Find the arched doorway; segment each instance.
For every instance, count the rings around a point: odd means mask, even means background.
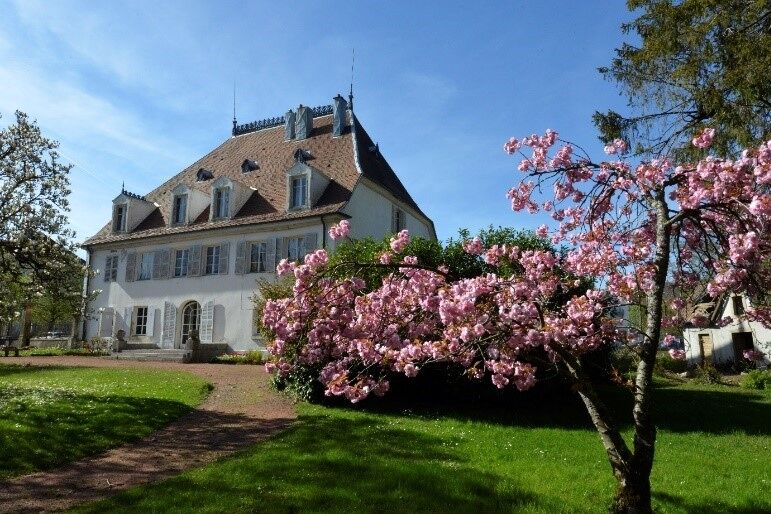
[[[200,331],[201,308],[199,303],[195,301],[191,301],[184,305],[182,312],[181,335],[181,347],[186,349],[191,330]]]

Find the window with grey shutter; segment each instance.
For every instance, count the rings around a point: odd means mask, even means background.
[[[196,277],[201,275],[201,257],[202,249],[201,245],[195,245],[191,247],[188,265],[188,276]]]
[[[135,281],[136,277],[137,256],[137,252],[131,252],[127,254],[126,270],[125,274],[126,282],[131,282]]]
[[[247,247],[248,245],[246,241],[238,241],[236,249],[236,256],[234,269],[234,273],[239,275],[245,273],[246,265],[245,267],[246,259]]]
[[[229,254],[230,242],[224,242],[220,244],[219,261],[219,274],[228,274],[229,266]]]
[[[266,271],[271,272],[275,272],[276,264],[276,251],[277,239],[273,238],[267,240],[266,261]]]

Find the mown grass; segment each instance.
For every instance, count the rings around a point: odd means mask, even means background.
[[[154,370],[67,367],[43,367],[0,365],[0,479],[54,467],[147,435],[187,412],[204,399],[211,387],[203,379],[188,373]]]
[[[110,499],[80,508],[77,512],[264,512],[268,513],[395,512],[608,512],[615,486],[604,452],[577,399],[556,393],[535,393],[515,396],[497,404],[447,401],[439,404],[415,398],[409,405],[383,402],[360,409],[299,405],[300,420],[288,431],[245,452],[155,485],[133,489]],[[771,512],[769,456],[771,452],[771,394],[721,386],[680,385],[666,381],[657,390],[659,429],[656,465],[652,477],[655,507],[658,512],[741,513]],[[619,412],[628,412],[629,393],[617,391],[606,392],[610,405]],[[627,438],[630,418],[622,416]]]

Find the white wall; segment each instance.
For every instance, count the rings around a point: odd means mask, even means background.
[[[684,341],[689,365],[699,365],[702,359],[699,338],[699,334],[710,334],[713,347],[713,363],[717,365],[734,363],[735,358],[732,334],[739,332],[752,332],[753,336],[755,349],[764,353],[766,362],[771,361],[771,330],[756,322],[750,322],[735,314],[732,300],[727,301],[721,317],[731,316],[734,320],[733,324],[720,328],[689,328],[684,330]],[[744,297],[745,310],[751,307],[748,299]]]
[[[240,241],[262,240],[275,237],[302,236],[311,232],[317,233],[319,246],[322,240],[320,220],[312,220],[313,225],[299,225],[279,231],[271,231],[258,227],[244,227],[237,233],[226,235],[221,231],[199,234],[197,239],[181,236],[163,243],[126,245],[112,253],[107,249],[99,249],[93,252],[91,259],[92,266],[100,272],[90,280],[89,291],[102,290],[90,307],[98,319],[98,308],[113,308],[117,317],[115,330],[123,328],[125,307],[146,306],[155,310],[154,326],[151,337],[129,339],[138,342],[151,342],[160,346],[165,301],[171,302],[179,309],[190,300],[198,301],[202,306],[210,301],[214,302],[214,342],[226,342],[232,350],[248,350],[257,346],[252,337],[253,302],[251,298],[256,292],[256,282],[257,278],[275,280],[275,273],[246,274],[240,275],[235,274],[236,244]],[[127,256],[129,252],[145,252],[160,249],[185,248],[196,244],[209,245],[230,242],[228,274],[125,282]],[[119,255],[118,278],[116,282],[104,282],[104,266],[106,256],[112,254]],[[87,323],[87,339],[97,335],[99,322],[97,318]]]
[[[377,239],[381,239],[392,232],[392,207],[395,205],[404,211],[406,226],[412,236],[430,239],[434,237],[430,227],[427,223],[417,217],[409,207],[394,199],[388,198],[361,180],[356,186],[349,202],[343,211],[351,217],[351,237],[356,239],[371,236]]]

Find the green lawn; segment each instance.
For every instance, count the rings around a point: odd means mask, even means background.
[[[209,384],[192,374],[157,370],[63,367],[37,367],[0,365],[0,479],[57,466],[106,449],[147,435],[190,410],[204,399],[210,389]]]
[[[293,428],[250,450],[153,486],[134,489],[108,500],[81,508],[78,512],[268,512],[283,513],[330,512],[607,512],[615,486],[600,443],[577,401],[554,395],[522,395],[495,409],[470,403],[428,408],[420,400],[405,408],[382,404],[366,410],[299,405],[300,418]],[[660,430],[653,484],[657,512],[741,513],[771,512],[771,392],[748,392],[723,386],[676,385],[668,382],[658,389]],[[627,396],[614,392],[608,400],[617,408],[628,403]]]

